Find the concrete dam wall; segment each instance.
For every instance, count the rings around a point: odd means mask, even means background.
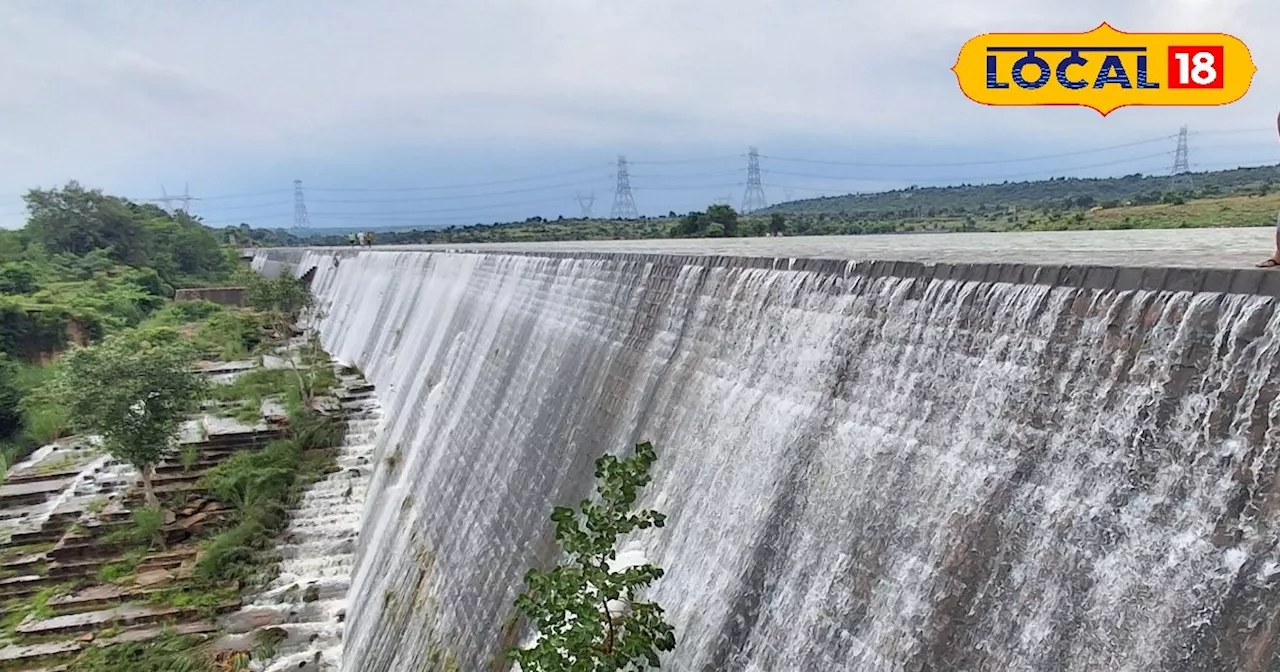
[[[675,671],[1269,670],[1279,661],[1280,553],[1277,542],[1280,319],[1266,274],[1105,270],[1046,274],[913,265],[592,254],[563,255],[375,250],[260,251],[255,266],[307,274],[326,312],[320,327],[324,344],[339,359],[357,364],[377,387],[386,420],[376,439],[375,470],[359,536],[344,638],[345,672],[413,672],[442,668],[447,655],[464,671],[489,670],[511,639],[511,605],[528,566],[551,559],[550,509],[589,492],[593,458],[650,439],[660,455],[641,505],[668,513],[668,525],[630,540],[668,571],[649,594],[666,608],[679,642],[663,666]]]

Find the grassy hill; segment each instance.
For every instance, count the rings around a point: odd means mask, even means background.
[[[1061,178],[1025,182],[921,188],[793,201],[738,217],[741,223],[728,227],[687,226],[693,214],[623,221],[531,218],[518,222],[413,230],[382,231],[375,236],[378,244],[509,242],[656,238],[681,236],[760,235],[773,231],[788,235],[844,235],[934,232],[1248,226],[1271,226],[1280,207],[1280,165],[1190,174],[1190,183],[1167,176],[1130,175],[1116,178]],[[263,245],[347,244],[345,233],[318,231],[308,233],[242,227],[225,229],[239,242]]]
[[[960,216],[1015,209],[1067,209],[1099,205],[1112,208],[1124,205],[1141,205],[1173,200],[1172,195],[1179,194],[1184,198],[1202,198],[1269,193],[1280,181],[1280,165],[1190,174],[1193,189],[1180,188],[1171,176],[1147,176],[1136,174],[1113,178],[1057,178],[1035,181],[941,187],[910,188],[885,192],[800,200],[779,204],[758,212],[762,215],[777,213],[786,215],[823,213],[865,219]]]

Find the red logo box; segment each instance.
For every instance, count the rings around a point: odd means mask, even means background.
[[[1168,72],[1167,87],[1171,89],[1222,89],[1224,85],[1224,46],[1168,46]]]

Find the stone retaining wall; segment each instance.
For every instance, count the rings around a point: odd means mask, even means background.
[[[219,288],[193,288],[176,290],[174,301],[190,301],[205,300],[228,306],[243,306],[247,304],[245,296],[246,288],[242,287],[223,287]]]

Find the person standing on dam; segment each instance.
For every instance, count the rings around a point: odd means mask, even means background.
[[[1275,233],[1275,250],[1271,257],[1257,264],[1258,268],[1272,268],[1280,266],[1280,213],[1277,214]]]
[[[1272,268],[1280,266],[1280,213],[1277,214],[1275,237],[1275,250],[1270,258],[1258,263],[1256,267],[1263,268]],[[1280,113],[1277,116],[1277,131],[1280,135]]]

